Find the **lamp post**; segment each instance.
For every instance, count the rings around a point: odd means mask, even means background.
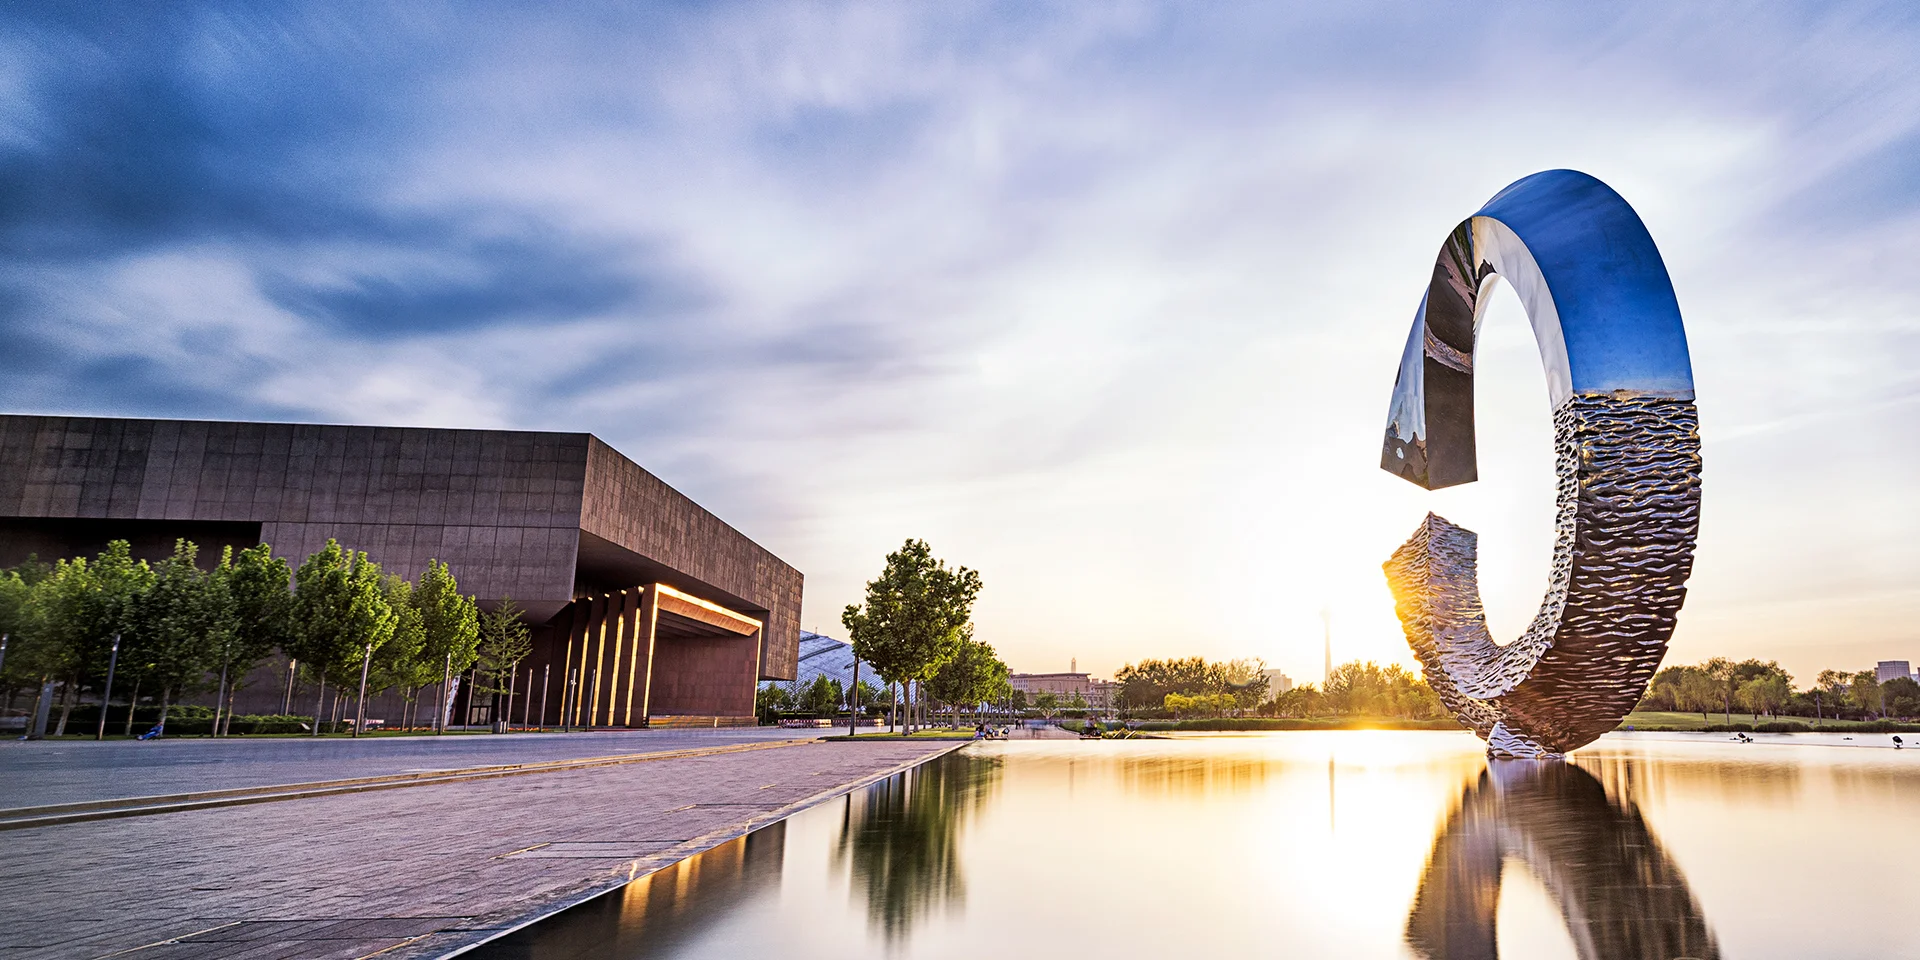
[[[360,678],[358,693],[355,724],[352,736],[357,738],[360,734],[365,722],[365,697],[373,643],[369,642],[366,647],[363,657],[363,666]]]
[[[117,666],[117,660],[121,642],[121,635],[116,631],[110,657],[109,671],[106,678],[95,741],[103,741],[107,713]],[[4,640],[0,638],[0,652],[4,652]]]
[[[451,651],[446,655],[446,661],[443,670],[443,678],[438,715],[435,722],[435,735],[444,734],[450,708],[449,697],[449,688],[451,680]]]
[[[297,658],[288,658],[288,677],[283,702],[282,716],[289,716],[291,709],[291,699],[297,668]]]
[[[542,722],[539,727],[544,733],[545,719],[547,715],[548,695],[550,687],[550,678],[551,664],[547,663],[543,669],[541,692],[541,702]]]

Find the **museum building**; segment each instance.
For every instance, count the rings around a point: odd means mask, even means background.
[[[112,539],[128,540],[136,556],[155,561],[169,554],[177,537],[193,540],[208,563],[224,548],[267,543],[294,565],[332,540],[366,554],[388,571],[416,579],[431,559],[442,560],[484,608],[510,596],[534,626],[534,651],[516,674],[525,679],[511,721],[596,727],[752,724],[756,682],[796,676],[803,575],[591,434],[264,423],[0,415],[0,564],[96,554]]]

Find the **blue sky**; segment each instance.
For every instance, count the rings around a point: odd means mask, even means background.
[[[24,4],[0,11],[0,408],[17,411],[589,430],[600,435],[807,573],[806,626],[828,632],[887,550],[912,535],[985,574],[979,629],[1019,669],[1111,669],[1144,655],[1252,655],[1317,680],[1322,608],[1333,611],[1337,655],[1409,662],[1378,568],[1427,508],[1482,532],[1485,589],[1497,632],[1524,627],[1544,586],[1552,497],[1545,388],[1517,302],[1503,292],[1482,347],[1482,483],[1428,495],[1374,467],[1397,356],[1433,256],[1448,229],[1506,183],[1542,168],[1576,167],[1607,181],[1637,207],[1667,259],[1689,329],[1705,439],[1706,502],[1696,573],[1672,657],[1779,657],[1794,673],[1920,656],[1916,413],[1920,391],[1920,12],[1909,5],[1032,4]]]

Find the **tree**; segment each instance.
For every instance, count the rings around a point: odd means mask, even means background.
[[[890,683],[906,684],[927,679],[944,659],[952,655],[969,628],[971,607],[983,585],[978,573],[965,567],[948,568],[944,562],[934,557],[924,540],[907,540],[900,549],[888,555],[880,577],[868,583],[863,604],[849,604],[843,612],[842,622],[849,631],[855,656],[872,666],[875,672]]]
[[[426,660],[421,654],[426,640],[422,613],[415,603],[413,585],[401,575],[386,575],[383,584],[383,597],[396,616],[393,636],[376,651],[369,668],[369,690],[382,691],[398,686],[402,689],[403,705],[402,728],[408,727],[410,718],[405,714],[413,707],[418,688],[440,677],[440,665]]]
[[[1741,704],[1749,710],[1756,720],[1761,713],[1771,716],[1788,701],[1792,694],[1790,679],[1786,674],[1779,672],[1770,672],[1744,681],[1739,688],[1738,697]]]
[[[1258,658],[1243,658],[1232,660],[1220,665],[1220,673],[1225,691],[1233,696],[1239,710],[1252,709],[1267,698],[1268,682],[1265,662]]]
[[[152,572],[150,587],[146,588],[135,627],[137,660],[140,676],[162,688],[161,710],[157,726],[163,729],[175,696],[189,694],[202,683],[222,638],[218,635],[227,628],[223,598],[216,595],[210,577],[196,567],[197,547],[189,541],[179,540],[173,553]]]
[[[222,695],[216,702],[216,719],[220,718],[220,703],[231,704],[233,685],[226,678],[243,676],[275,649],[287,646],[292,639],[292,571],[284,559],[273,556],[270,545],[259,544],[236,553],[229,547],[223,549],[220,562],[213,572],[209,600],[219,607],[214,613],[222,622],[214,634],[213,658],[221,673],[219,688]],[[215,732],[223,736],[232,716],[229,709]]]
[[[1051,719],[1054,711],[1058,708],[1058,698],[1056,694],[1050,691],[1042,691],[1034,697],[1034,705],[1046,719]]]
[[[1910,677],[1895,677],[1882,684],[1883,703],[1887,713],[1900,717],[1910,717],[1920,714],[1920,684]]]
[[[1677,703],[1684,705],[1684,710],[1701,712],[1703,720],[1707,719],[1707,712],[1719,702],[1720,682],[1702,667],[1688,667],[1679,678]]]
[[[493,610],[481,615],[477,652],[477,663],[484,686],[473,692],[491,695],[494,701],[493,717],[500,719],[499,698],[509,690],[508,678],[518,665],[531,651],[530,629],[523,619],[523,613],[510,597],[503,597]]]
[[[980,703],[991,699],[1008,677],[1009,669],[990,644],[969,638],[963,640],[953,654],[940,664],[928,682],[928,691],[934,700],[948,705],[953,711],[954,726],[959,726],[959,710],[963,705],[976,709]]]
[[[1884,697],[1875,670],[1863,670],[1851,675],[1848,691],[1848,698],[1857,708],[1866,713],[1884,716]]]
[[[295,631],[293,653],[318,680],[320,691],[315,713],[314,732],[317,736],[325,709],[325,685],[329,678],[356,677],[369,648],[376,650],[391,638],[398,619],[385,598],[385,585],[379,568],[362,552],[344,550],[331,538],[323,549],[308,557],[296,571],[293,604]]]
[[[1270,702],[1276,716],[1309,719],[1325,711],[1322,693],[1312,684],[1302,684],[1279,694]]]
[[[443,727],[449,704],[447,680],[468,670],[476,661],[479,636],[479,613],[475,599],[460,594],[458,584],[446,563],[431,559],[413,591],[413,605],[420,612],[423,637],[420,657],[428,671],[438,670],[442,683],[435,728]]]
[[[1127,664],[1114,677],[1121,685],[1120,698],[1126,705],[1142,708],[1161,708],[1168,693],[1191,695],[1219,692],[1226,687],[1226,667],[1222,664],[1211,664],[1199,657],[1169,660],[1145,659],[1139,665]]]
[[[16,569],[0,570],[0,637],[5,637],[8,650],[5,662],[0,664],[0,689],[5,691],[9,708],[13,690],[29,677],[29,671],[22,668],[28,665],[28,659],[21,654],[32,646],[27,634],[32,601],[33,587]]]

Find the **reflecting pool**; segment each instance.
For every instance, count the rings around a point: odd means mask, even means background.
[[[1920,751],[1894,751],[1885,736],[1854,741],[1733,743],[1713,736],[1612,734],[1562,764],[1490,763],[1470,733],[1357,731],[1284,733],[1140,741],[984,742],[737,840],[472,953],[488,958],[803,958],[1043,956],[1143,958],[1257,956],[1472,958],[1920,958],[1912,909],[1920,904]]]

